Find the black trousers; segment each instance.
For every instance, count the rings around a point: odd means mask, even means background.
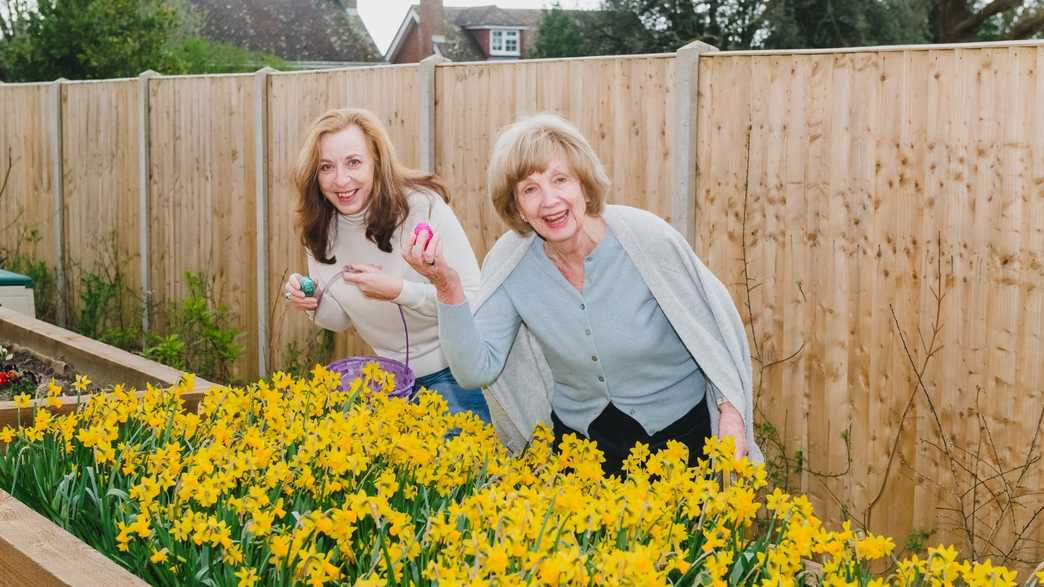
[[[637,441],[647,444],[653,453],[664,448],[669,440],[681,442],[689,448],[688,466],[694,466],[699,458],[703,456],[703,446],[706,438],[711,435],[710,417],[705,399],[688,412],[662,430],[649,436],[639,422],[610,403],[589,426],[588,435],[567,427],[553,411],[551,416],[555,438],[554,447],[557,451],[564,435],[573,433],[582,438],[586,437],[597,444],[605,457],[602,467],[605,475],[622,475],[622,464]]]

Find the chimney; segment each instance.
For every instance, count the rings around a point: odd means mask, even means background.
[[[353,16],[358,14],[357,5],[357,0],[341,0],[342,4],[349,15]]]
[[[433,48],[433,42],[440,42],[445,40],[444,33],[444,25],[443,4],[442,0],[421,0],[419,15],[419,51],[420,59],[430,56],[434,53]]]

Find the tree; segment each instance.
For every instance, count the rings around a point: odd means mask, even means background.
[[[820,48],[924,43],[930,40],[928,20],[931,0],[879,0],[858,2],[831,0],[776,0],[769,3],[766,18],[766,34],[759,46],[768,49],[803,48]]]
[[[933,0],[931,11],[933,40],[938,43],[963,42],[981,40],[1018,40],[1044,36],[1044,0],[992,0],[988,2],[981,0]]]
[[[204,74],[233,73],[252,72],[266,66],[276,69],[285,69],[289,67],[285,61],[275,56],[242,48],[227,44],[214,42],[198,36],[191,36],[174,45],[170,51],[168,61],[173,72],[181,73]]]
[[[603,21],[632,26],[636,23],[642,26],[647,34],[639,37],[644,41],[644,46],[633,52],[670,52],[694,40],[701,40],[724,50],[750,48],[754,46],[759,32],[764,26],[766,3],[762,0],[603,0],[602,9],[608,15]],[[616,37],[629,32],[625,29],[605,36]],[[636,19],[627,20],[626,14],[635,15]]]
[[[39,0],[36,10],[26,10],[24,0],[13,0],[20,6],[13,21],[6,24],[3,43],[0,47],[0,64],[5,79],[23,81],[45,81],[63,77],[71,79],[90,79],[134,76],[147,68],[161,69],[168,64],[166,50],[182,22],[180,12],[174,4],[160,0]]]
[[[0,0],[0,79],[8,81],[50,81],[60,77],[68,79],[98,79],[136,76],[149,68],[165,74],[238,72],[255,70],[265,65],[276,67],[286,66],[284,62],[272,56],[206,40],[194,34],[198,26],[196,16],[179,0]]]
[[[576,55],[577,47],[586,55],[671,52],[694,40],[704,41],[723,50],[748,49],[815,48],[1013,39],[1044,36],[1044,0],[602,0],[601,10],[571,18],[578,30],[578,37],[559,47],[560,54],[545,50],[542,56]],[[553,21],[562,17],[552,12],[544,16],[552,26],[566,26]]]
[[[648,49],[656,42],[653,36],[645,27],[634,12],[623,9],[617,9],[596,11],[562,10],[558,2],[545,12],[540,27],[540,35],[527,56],[534,58],[574,57],[579,56],[629,54],[655,51]]]
[[[571,15],[562,10],[559,3],[555,2],[550,10],[545,10],[540,27],[540,33],[535,44],[529,50],[528,57],[535,58],[558,57],[573,57],[591,54],[585,51],[584,40],[580,33],[580,27]]]

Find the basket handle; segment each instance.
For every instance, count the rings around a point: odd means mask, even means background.
[[[409,368],[410,344],[409,340],[409,336],[407,324],[405,318],[404,312],[401,305],[398,305],[398,307],[404,330],[406,346],[405,359],[405,363],[407,368]]]
[[[409,333],[402,306],[397,304],[404,331],[406,344],[405,359],[405,364],[408,369],[409,366],[409,358],[410,352]],[[336,282],[336,280],[342,278],[348,271],[346,267],[333,276],[320,290],[316,298],[317,308],[327,288],[326,286]]]

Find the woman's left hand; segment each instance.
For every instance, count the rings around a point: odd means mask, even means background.
[[[348,271],[342,275],[345,282],[356,286],[365,297],[372,299],[384,301],[391,301],[399,296],[403,287],[403,281],[401,277],[396,277],[383,272],[379,267],[363,264],[353,264],[348,267]]]
[[[731,403],[727,401],[718,406],[720,415],[718,429],[718,435],[720,439],[730,435],[734,440],[735,448],[735,458],[738,460],[747,454],[747,447],[745,426],[742,416],[738,411]]]

